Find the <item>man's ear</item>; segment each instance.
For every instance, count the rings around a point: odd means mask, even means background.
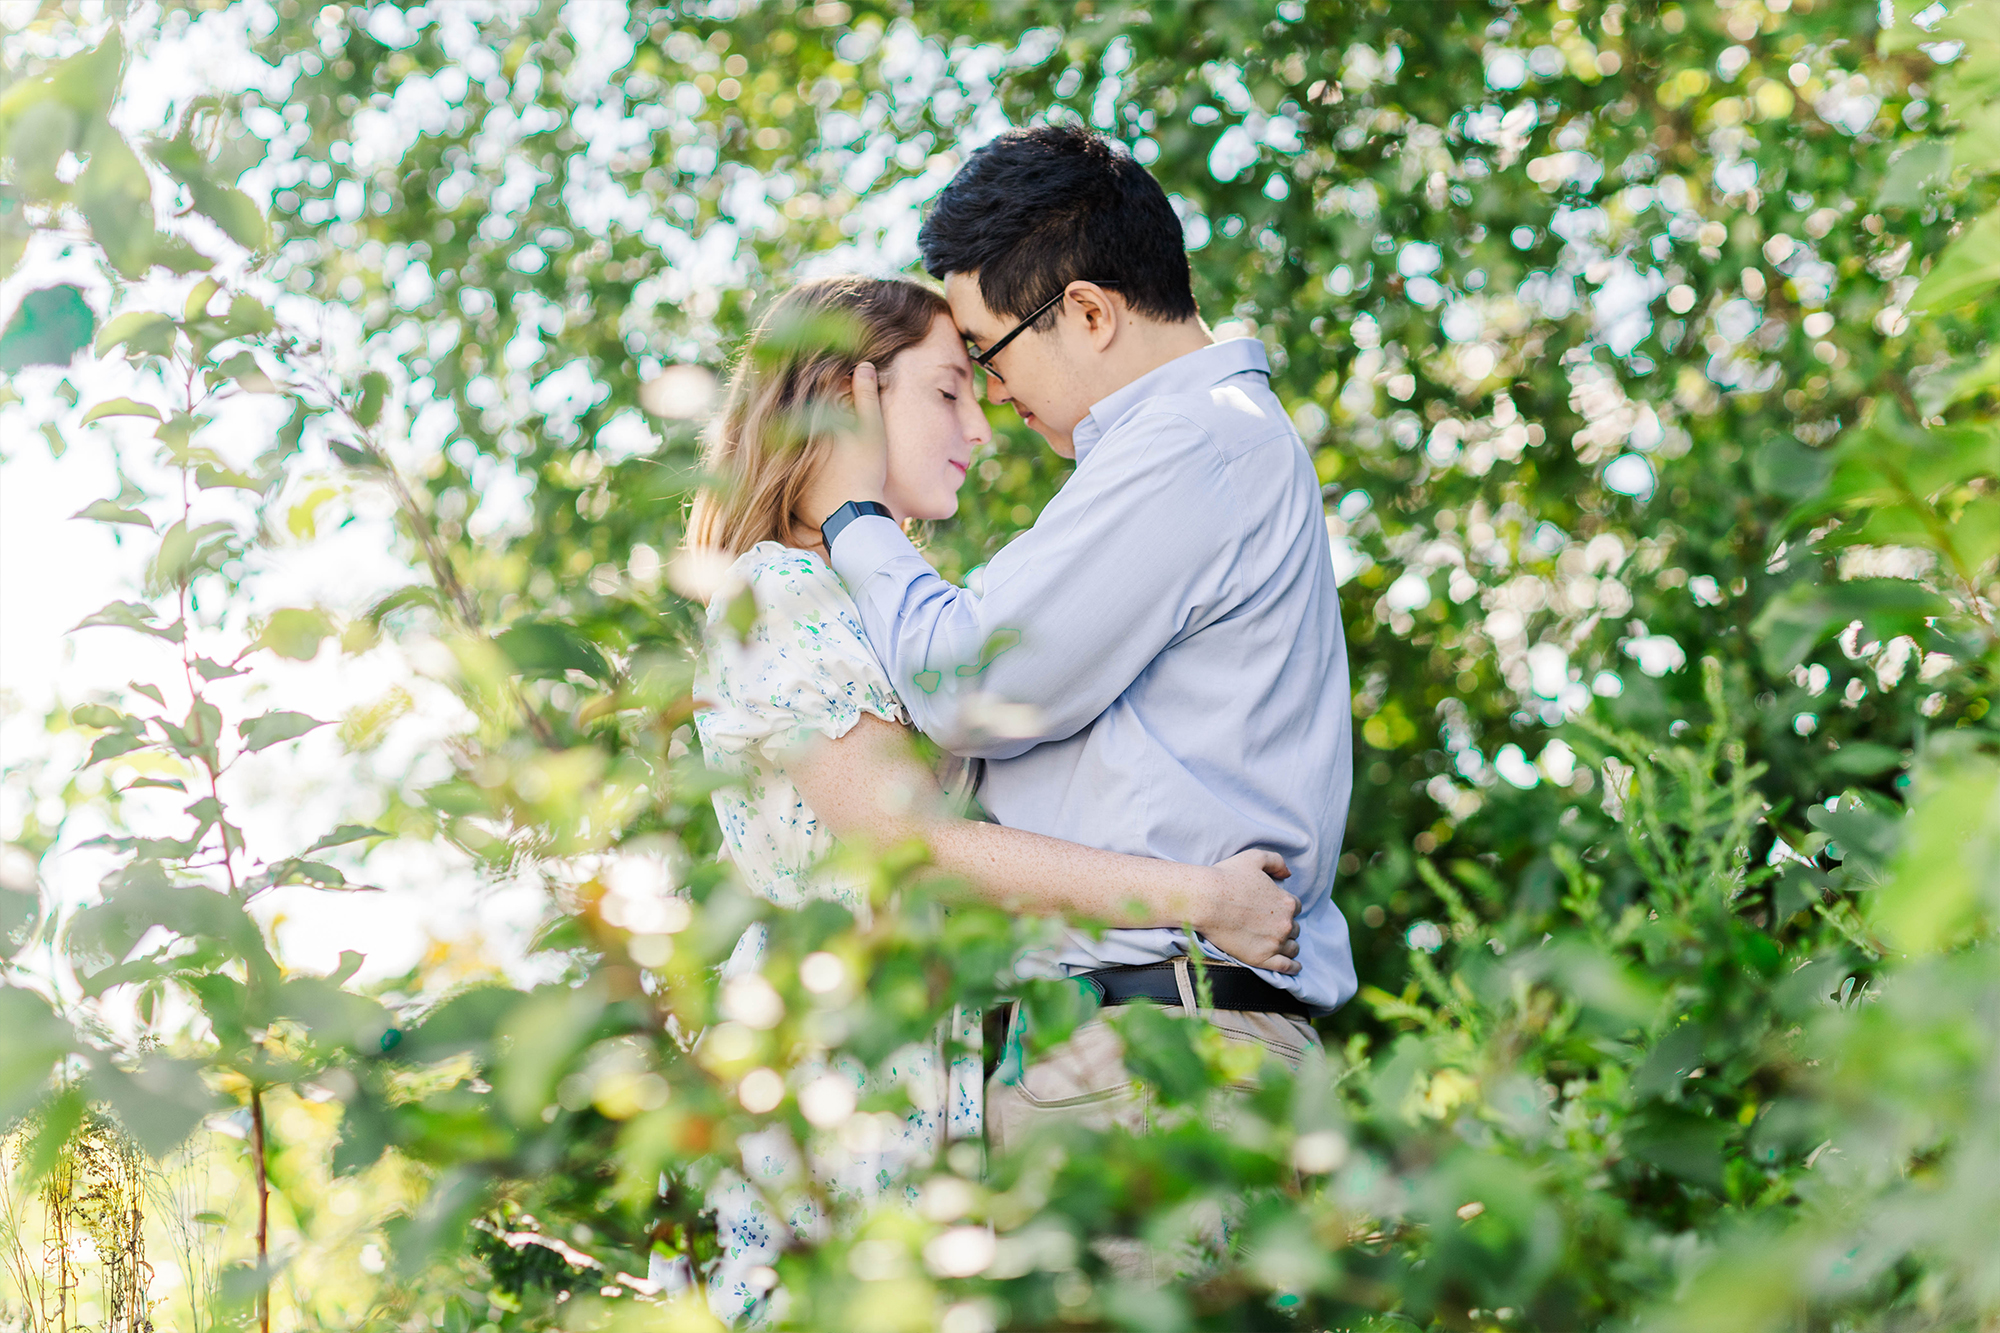
[[[1086,336],[1096,351],[1105,352],[1114,340],[1124,319],[1124,314],[1105,289],[1086,281],[1072,282],[1067,290],[1069,301],[1073,303],[1082,319]]]

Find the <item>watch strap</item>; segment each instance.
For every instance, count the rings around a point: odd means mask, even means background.
[[[872,501],[850,501],[840,506],[821,526],[822,542],[830,554],[834,542],[842,530],[855,519],[868,514],[894,519],[887,505]]]

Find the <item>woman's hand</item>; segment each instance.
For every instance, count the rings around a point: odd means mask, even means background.
[[[886,482],[887,450],[877,370],[866,361],[856,368],[852,380],[853,426],[836,433],[826,459],[800,495],[794,511],[794,520],[816,537],[822,524],[843,504],[850,501],[883,501]]]
[[[1298,900],[1277,882],[1290,877],[1289,867],[1277,853],[1252,848],[1229,858],[1212,868],[1219,881],[1219,890],[1193,923],[1201,935],[1236,960],[1248,966],[1286,974],[1298,973]]]

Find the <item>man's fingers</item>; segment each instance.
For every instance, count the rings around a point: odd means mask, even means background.
[[[1263,871],[1273,879],[1282,880],[1290,878],[1291,872],[1283,857],[1276,853],[1267,850],[1260,853]]]

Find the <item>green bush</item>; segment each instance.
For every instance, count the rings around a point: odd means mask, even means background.
[[[0,108],[0,259],[33,277],[67,245],[104,283],[43,282],[0,329],[11,422],[44,424],[50,445],[158,458],[171,489],[131,481],[83,514],[155,549],[143,593],[82,621],[174,645],[181,670],[52,716],[121,787],[22,763],[9,780],[108,827],[121,864],[92,904],[5,891],[0,1099],[25,1189],[104,1108],[184,1179],[215,1112],[250,1107],[246,1188],[281,1209],[298,1251],[267,1261],[239,1227],[210,1301],[227,1323],[267,1300],[291,1324],[506,1329],[703,1326],[704,1313],[644,1281],[652,1257],[713,1255],[704,1190],[747,1131],[864,1137],[912,1093],[886,1084],[849,1114],[805,1114],[799,1069],[846,1055],[868,1066],[999,998],[997,975],[1043,928],[970,903],[924,873],[921,848],[869,865],[876,911],[773,911],[729,880],[687,723],[696,613],[675,550],[705,402],[760,297],[824,256],[905,254],[913,208],[997,117],[1080,116],[1131,145],[1178,201],[1207,318],[1262,340],[1323,479],[1357,689],[1356,801],[1335,897],[1354,924],[1362,997],[1322,1023],[1327,1059],[1266,1077],[1223,1134],[1202,1113],[1243,1057],[1143,1008],[1121,1013],[1168,1123],[1148,1137],[1070,1132],[1001,1161],[960,1143],[915,1181],[916,1208],[833,1200],[802,1174],[774,1189],[780,1215],[810,1197],[832,1222],[781,1261],[779,1323],[804,1328],[1986,1328],[1998,1317],[2000,742],[1990,710],[1999,658],[2000,310],[2000,12],[1972,0],[1915,14],[1854,0],[1517,7],[1319,3],[685,5],[449,10],[178,8],[151,31],[52,7],[10,38]],[[268,941],[260,897],[282,885],[353,891],[386,842],[434,843],[496,877],[534,873],[554,885],[533,989],[421,970],[386,987],[291,972]],[[391,772],[381,748],[408,696],[337,723],[377,815],[252,856],[230,796],[238,761],[335,722],[285,708],[248,716],[234,681],[271,661],[429,641],[466,712],[444,781]],[[262,606],[254,576],[367,504],[389,501],[411,582],[370,607]],[[123,67],[189,23],[239,31],[265,65],[260,88],[197,102],[152,138],[112,128]],[[1031,520],[1064,471],[1032,438],[1000,421],[958,521],[929,538],[939,569],[960,576]],[[1188,1283],[1136,1287],[1106,1262],[1106,1237],[1172,1239],[1221,1204],[1227,1249]],[[762,982],[720,988],[714,970],[753,920],[770,931]],[[7,837],[35,862],[77,843],[32,800]],[[1082,1015],[1069,988],[1026,992],[1037,1042],[1058,1041]],[[132,394],[81,404],[55,369],[92,356]],[[223,399],[277,394],[268,438],[231,434]],[[177,821],[126,817],[135,786],[186,793]],[[347,1222],[327,1201],[368,1181],[368,1212]],[[356,1287],[350,1252],[366,1241],[387,1254]]]

